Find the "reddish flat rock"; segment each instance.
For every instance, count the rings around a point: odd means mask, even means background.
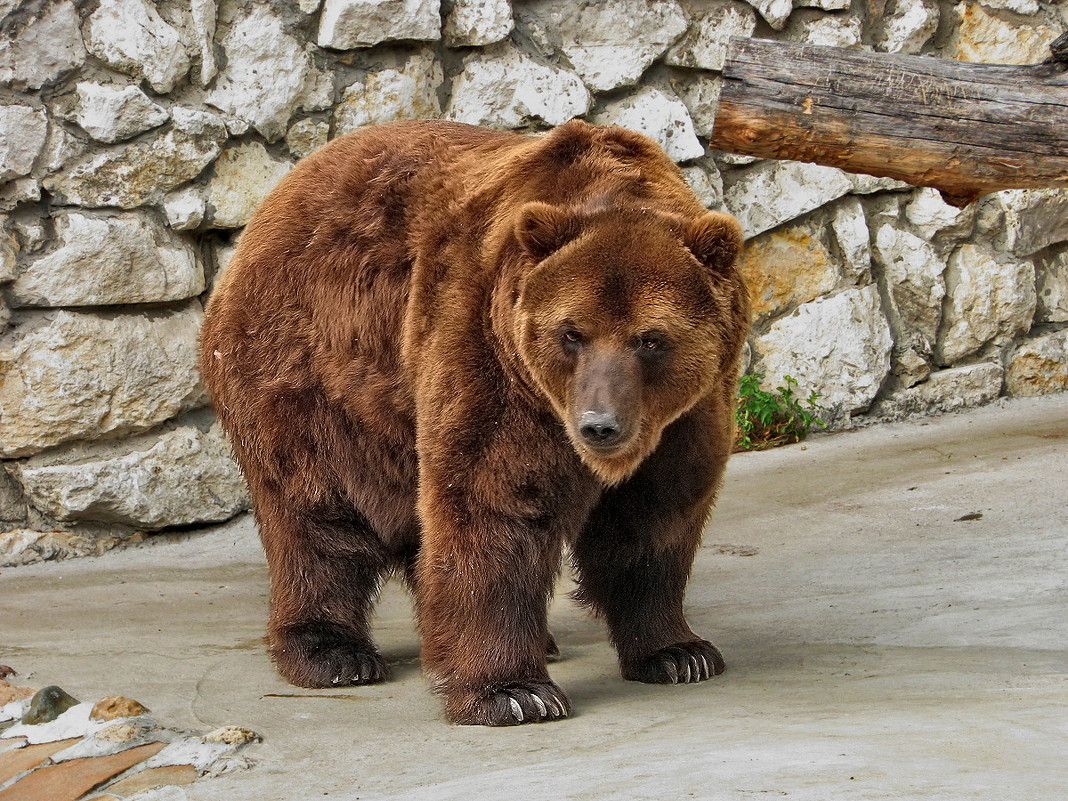
[[[152,768],[144,770],[122,779],[107,787],[105,791],[121,796],[131,796],[143,791],[169,785],[183,785],[190,784],[198,778],[198,771],[190,765],[178,765]]]
[[[4,790],[0,791],[0,801],[74,801],[98,785],[159,752],[164,747],[164,743],[152,743],[108,756],[77,759],[37,769]]]
[[[27,746],[0,754],[0,784],[9,780],[15,776],[40,764],[53,754],[78,742],[78,737],[59,741]]]

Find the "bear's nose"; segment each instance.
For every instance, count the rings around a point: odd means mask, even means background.
[[[588,444],[600,448],[609,447],[619,442],[623,435],[622,425],[618,417],[613,413],[588,410],[582,413],[580,421],[579,433]]]

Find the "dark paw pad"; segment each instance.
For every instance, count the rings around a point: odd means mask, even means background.
[[[623,667],[623,675],[625,679],[650,683],[673,684],[700,682],[720,674],[725,670],[725,663],[722,655],[716,647],[707,641],[701,640],[666,647],[637,662]]]
[[[570,701],[561,689],[552,682],[538,683],[517,683],[501,685],[485,690],[465,706],[464,712],[456,716],[456,722],[460,723],[495,726],[507,726],[548,721],[568,717],[571,712]]]
[[[320,688],[378,683],[390,677],[388,664],[371,643],[354,640],[332,626],[321,624],[310,624],[289,629],[273,639],[270,654],[282,676],[295,685],[310,688]]]

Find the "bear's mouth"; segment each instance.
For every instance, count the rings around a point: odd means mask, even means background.
[[[600,479],[609,486],[619,484],[631,476],[648,454],[649,448],[643,446],[640,430],[635,432],[624,441],[608,446],[598,446],[588,442],[575,432],[568,431],[573,447],[584,464]]]

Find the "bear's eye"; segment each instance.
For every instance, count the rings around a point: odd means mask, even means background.
[[[661,335],[654,333],[647,333],[636,338],[635,347],[640,350],[647,352],[659,352],[664,350],[668,347],[666,341]]]
[[[572,349],[581,345],[584,341],[583,335],[577,330],[570,326],[565,326],[561,332],[561,339],[565,347]]]

